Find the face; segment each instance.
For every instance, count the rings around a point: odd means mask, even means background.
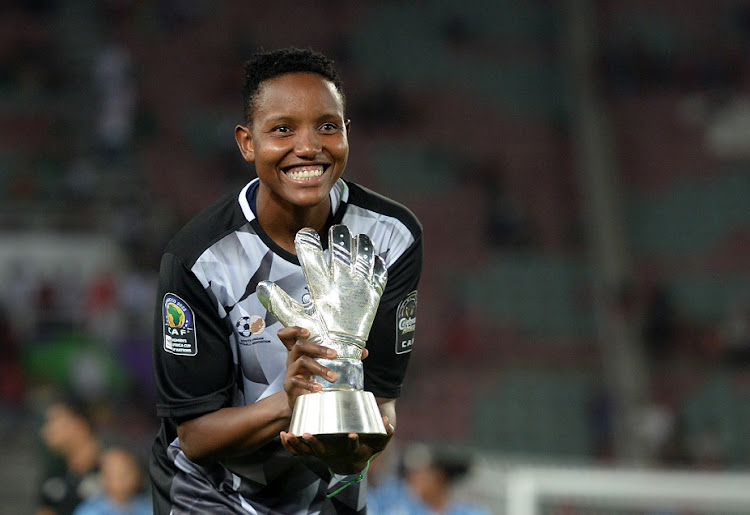
[[[423,466],[410,471],[407,475],[407,481],[412,491],[420,498],[426,501],[432,500],[442,494],[445,490],[447,486],[444,476],[440,470],[433,466]]]
[[[132,455],[123,450],[117,449],[111,449],[102,454],[100,472],[103,487],[109,496],[121,502],[127,501],[137,492],[140,486],[141,474],[138,464]]]
[[[261,184],[259,192],[259,206],[262,198],[285,208],[291,207],[312,208],[328,203],[328,194],[343,173],[348,159],[348,136],[349,124],[344,118],[344,109],[341,97],[333,84],[317,74],[311,73],[290,73],[262,82],[255,103],[251,127],[237,126],[236,139],[244,158],[250,162],[254,162]]]
[[[63,452],[70,447],[73,442],[78,441],[78,437],[77,433],[83,430],[75,415],[63,405],[54,405],[47,409],[45,422],[41,430],[41,435],[47,446],[52,450],[58,452]]]

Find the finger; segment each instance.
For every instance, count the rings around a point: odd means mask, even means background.
[[[278,336],[289,352],[298,340],[307,340],[310,335],[310,331],[304,328],[297,326],[291,326],[280,329],[277,333]]]
[[[321,279],[330,279],[327,265],[320,238],[317,232],[309,228],[303,228],[295,235],[295,247],[297,255],[311,291],[314,298],[320,292],[316,291],[327,281],[321,283]]]
[[[347,440],[346,453],[351,456],[358,456],[361,451],[361,447],[360,438],[358,433],[349,433]]]
[[[363,348],[362,350],[362,354],[360,359],[363,360],[369,355],[369,350],[366,349],[368,348]]]
[[[379,256],[375,256],[373,267],[373,283],[377,286],[378,292],[382,295],[386,285],[387,281],[387,269],[385,265],[384,260]]]
[[[322,391],[323,385],[310,379],[307,379],[298,375],[294,375],[289,377],[285,380],[284,389],[292,392],[297,391],[297,395],[301,395],[300,390],[304,390],[308,392],[317,392]]]
[[[280,440],[283,447],[289,452],[294,455],[297,455],[298,453],[294,447],[289,443],[289,438],[288,433],[282,432],[280,432],[279,437],[280,435]]]
[[[352,239],[348,228],[344,225],[333,225],[329,231],[329,249],[331,253],[331,273],[334,283],[344,276],[349,275],[352,263]]]
[[[299,440],[294,434],[282,431],[280,433],[280,437],[282,445],[293,455],[298,456],[303,454],[298,447]]]
[[[323,346],[315,342],[308,340],[301,340],[299,339],[294,341],[291,345],[287,347],[292,354],[291,359],[295,360],[302,356],[309,356],[313,358],[322,358],[331,359],[335,358],[337,354],[335,350],[329,347]]]
[[[305,443],[312,454],[319,457],[326,455],[326,449],[322,442],[309,433],[305,433],[302,437],[302,441]]]
[[[297,439],[296,446],[299,450],[305,454],[310,454],[318,456],[319,448],[314,447],[314,444],[318,441],[310,433],[306,433],[302,435],[302,437]]]
[[[258,298],[265,308],[270,312],[286,327],[293,326],[298,326],[303,327],[309,330],[311,334],[315,335],[315,324],[313,319],[306,313],[302,304],[293,299],[281,288],[274,283],[269,281],[261,281],[256,288]]]
[[[355,237],[353,250],[354,258],[354,268],[355,272],[368,279],[372,279],[376,257],[374,247],[369,237],[365,234],[360,234]]]
[[[386,429],[387,436],[391,437],[394,433],[395,429],[393,425],[389,422],[389,420],[387,416],[383,416],[383,422]]]
[[[335,381],[337,374],[308,355],[301,355],[289,365],[287,374],[291,377],[299,376],[308,377],[315,375],[321,376],[330,381]]]

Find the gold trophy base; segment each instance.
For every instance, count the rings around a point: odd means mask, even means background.
[[[301,436],[307,433],[314,435],[327,435],[356,433],[363,434],[386,435],[386,430],[374,396],[371,392],[360,390],[329,390],[302,395],[297,398],[292,415],[289,432],[297,436]]]

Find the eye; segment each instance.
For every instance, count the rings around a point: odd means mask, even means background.
[[[291,132],[291,128],[289,126],[283,125],[278,125],[280,126],[275,126],[271,131],[272,133],[281,134],[287,134]]]
[[[322,124],[320,128],[321,131],[325,133],[334,133],[338,131],[340,127],[336,124],[331,122],[327,122],[323,124]]]

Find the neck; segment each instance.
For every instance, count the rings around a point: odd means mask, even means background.
[[[99,444],[94,440],[85,440],[73,446],[72,451],[67,457],[68,468],[76,474],[82,474],[91,470],[95,467],[98,461],[99,451]]]
[[[447,507],[447,503],[448,499],[446,494],[441,493],[437,493],[430,497],[424,499],[425,504],[426,504],[433,510],[438,513],[442,513],[443,510]]]
[[[322,204],[310,207],[304,207],[276,201],[270,198],[272,193],[263,194],[263,189],[259,189],[256,201],[257,218],[259,223],[268,236],[283,249],[295,254],[294,238],[299,230],[308,226],[320,234],[324,230],[332,209],[329,196]]]

